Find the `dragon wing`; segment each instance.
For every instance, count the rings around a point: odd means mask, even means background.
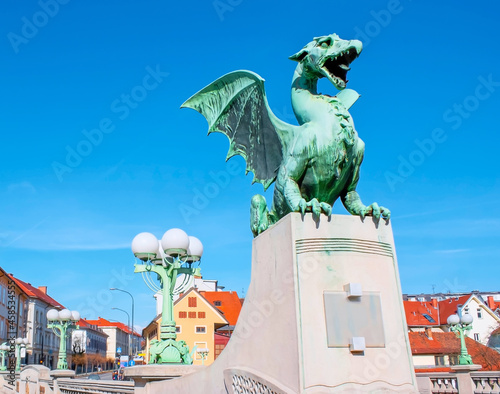
[[[226,160],[235,155],[240,155],[247,161],[246,172],[252,171],[254,175],[253,182],[260,182],[266,190],[275,180],[285,152],[297,126],[291,125],[281,121],[274,115],[269,107],[265,93],[264,80],[257,74],[247,71],[234,71],[221,77],[194,95],[182,104],[181,108],[186,107],[194,109],[199,112],[207,119],[209,126],[208,133],[217,132],[225,134],[229,139],[230,145]]]

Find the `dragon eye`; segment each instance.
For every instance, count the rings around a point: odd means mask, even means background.
[[[332,45],[332,40],[329,38],[317,44],[322,48],[327,48]]]

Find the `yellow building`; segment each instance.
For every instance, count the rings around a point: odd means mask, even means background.
[[[219,328],[229,324],[220,311],[209,302],[196,290],[192,288],[174,303],[174,317],[176,322],[177,334],[177,341],[185,340],[191,352],[196,345],[199,348],[208,348],[209,352],[204,364],[209,365],[214,361],[215,349],[214,337],[215,331]],[[146,340],[146,359],[149,363],[149,347],[152,340],[157,339],[160,331],[161,315],[158,315],[143,331],[143,336]],[[202,361],[200,356],[195,350],[193,356],[193,365],[201,365]]]

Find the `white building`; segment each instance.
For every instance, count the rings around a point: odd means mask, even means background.
[[[106,358],[107,346],[107,341],[108,335],[99,327],[89,323],[86,320],[82,319],[78,322],[79,330],[73,330],[71,334],[72,338],[71,350],[75,353],[98,354]]]
[[[96,320],[91,320],[85,319],[86,323],[99,327],[107,336],[106,349],[107,347],[106,357],[115,359],[121,355],[131,355],[136,350],[140,349],[140,345],[141,335],[135,332],[133,334],[125,324],[118,322],[112,322],[100,317]]]
[[[60,342],[59,338],[52,330],[47,328],[47,319],[46,315],[48,311],[53,308],[60,310],[65,308],[61,304],[48,295],[46,286],[40,286],[36,288],[30,284],[14,277],[10,276],[13,281],[19,286],[28,297],[28,308],[26,329],[29,347],[26,364],[42,364],[52,369],[56,369]],[[72,339],[68,338],[67,347],[70,348]]]

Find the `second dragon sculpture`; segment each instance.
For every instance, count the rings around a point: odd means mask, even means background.
[[[276,181],[272,206],[269,211],[264,196],[254,195],[251,204],[251,229],[255,237],[290,212],[311,212],[316,215],[323,213],[329,216],[335,201],[340,197],[347,211],[353,215],[390,219],[390,210],[375,203],[365,207],[356,191],[360,168],[364,154],[364,143],[358,136],[348,110],[359,96],[354,90],[346,89],[347,73],[351,62],[358,57],[362,49],[362,42],[355,40],[342,40],[335,34],[315,38],[290,59],[298,62],[292,81],[292,106],[299,125],[287,124],[276,117],[269,107],[264,88],[264,80],[258,75],[249,71],[237,71],[224,75],[188,99],[182,106],[197,110],[208,120],[209,132],[221,132],[229,138],[230,146],[227,158],[240,154],[247,162],[246,172],[254,172],[254,182],[260,182],[266,189]],[[317,93],[317,81],[325,76],[340,92],[334,97]]]

